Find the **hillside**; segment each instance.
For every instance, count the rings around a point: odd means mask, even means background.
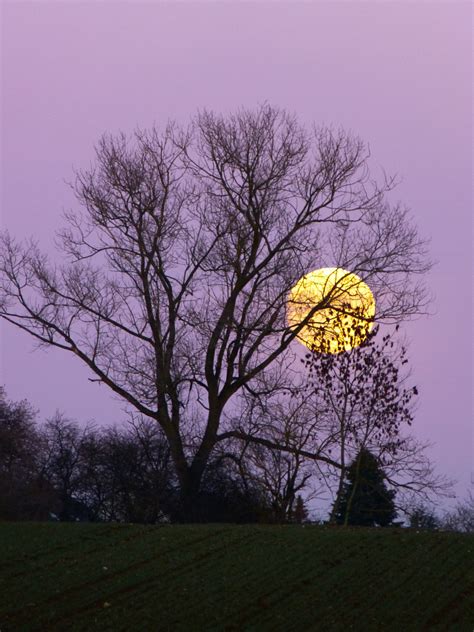
[[[1,523],[0,528],[0,632],[40,630],[184,630],[282,630],[397,630],[430,630],[471,631],[474,627],[474,536],[393,529],[333,528],[313,526],[236,526],[230,525],[166,526],[30,523]]]

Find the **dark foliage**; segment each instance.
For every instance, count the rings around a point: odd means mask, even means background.
[[[305,522],[308,518],[308,511],[301,495],[297,495],[295,507],[293,513],[293,517],[294,521],[298,524]]]
[[[9,520],[33,519],[40,520],[48,517],[48,511],[52,508],[57,509],[57,503],[55,491],[42,475],[40,457],[42,450],[42,438],[37,429],[35,422],[35,411],[26,401],[12,402],[7,400],[4,389],[0,388],[0,519]]]
[[[440,526],[440,520],[431,509],[421,504],[419,504],[410,511],[409,516],[409,526],[412,528],[430,530],[437,530]]]
[[[150,421],[143,421],[118,428],[99,430],[87,428],[81,430],[78,424],[58,416],[46,424],[44,429],[48,451],[45,463],[45,474],[54,486],[60,498],[59,520],[78,520],[156,523],[163,519],[168,512],[174,486],[174,475],[169,456],[169,450],[158,427]]]
[[[142,421],[118,428],[102,430],[82,426],[58,413],[41,426],[35,422],[35,412],[27,402],[7,402],[4,390],[0,388],[0,520],[110,521],[156,523],[163,519],[175,505],[175,477],[169,454],[169,448],[157,425],[149,421]]]
[[[270,499],[264,488],[254,481],[247,480],[243,481],[224,460],[217,458],[210,462],[205,472],[199,493],[193,500],[192,504],[185,504],[178,502],[174,516],[177,522],[185,522],[206,523],[210,522],[233,523],[273,522],[273,515]]]
[[[183,505],[178,489],[177,480],[168,444],[156,423],[145,419],[139,419],[121,427],[98,429],[89,426],[83,427],[58,413],[41,427],[35,423],[35,413],[27,402],[14,403],[6,401],[4,391],[0,389],[0,520],[112,521],[138,523],[156,523],[169,520],[180,522],[226,522],[247,523],[271,520],[270,503],[263,489],[255,483],[247,483],[222,459],[214,459],[207,467],[202,488],[192,504]]]
[[[348,468],[338,509],[335,517],[338,524],[344,524],[366,526],[389,526],[396,516],[394,501],[395,491],[387,489],[384,480],[384,474],[376,458],[367,449],[361,449],[357,456]]]
[[[173,502],[175,479],[168,448],[158,427],[150,421],[142,420],[138,423],[127,427],[109,429],[96,434],[86,447],[87,465],[84,477],[84,495],[95,514],[103,520],[114,520],[127,522],[154,523],[161,521],[169,512]]]

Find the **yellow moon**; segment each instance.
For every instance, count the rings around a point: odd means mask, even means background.
[[[313,351],[336,354],[358,346],[364,341],[374,324],[375,308],[375,300],[369,287],[355,274],[340,268],[323,268],[308,273],[299,279],[290,292],[287,307],[288,325],[294,330],[316,305],[321,304],[321,308],[317,310],[307,323],[297,334],[297,339]]]

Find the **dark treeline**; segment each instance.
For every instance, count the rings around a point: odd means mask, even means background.
[[[134,418],[119,426],[104,428],[80,424],[59,413],[43,423],[37,423],[36,412],[27,401],[15,402],[7,400],[5,391],[0,388],[0,520],[46,520],[145,523],[182,522],[178,481],[167,441],[157,424],[144,418]],[[306,501],[315,495],[307,469],[291,455],[268,449],[232,451],[228,445],[226,451],[216,453],[206,469],[197,512],[193,516],[194,522],[275,523],[301,523],[308,520]],[[328,519],[335,524],[377,526],[399,525],[400,507],[394,502],[395,491],[386,487],[384,470],[370,451],[363,449],[348,467],[340,495],[336,497]],[[403,512],[412,528],[441,529],[474,532],[474,502],[470,497],[441,519],[431,507],[418,502]]]
[[[122,522],[153,523],[173,520],[179,509],[179,492],[168,445],[156,423],[142,419],[111,428],[84,427],[58,413],[51,419],[40,425],[35,420],[35,412],[27,402],[16,403],[7,401],[3,389],[0,393],[0,519],[7,520],[115,521]],[[271,522],[290,519],[301,521],[307,514],[301,496],[295,504],[294,517],[287,511],[285,516],[262,484],[243,478],[232,460],[220,454],[209,464],[201,493],[201,512],[195,520],[210,522]]]

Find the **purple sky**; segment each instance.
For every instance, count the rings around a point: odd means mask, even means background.
[[[441,471],[458,479],[461,496],[470,485],[474,467],[472,423],[472,305],[470,292],[472,276],[471,185],[471,4],[451,2],[343,3],[155,3],[3,2],[2,7],[2,224],[17,236],[35,235],[47,251],[52,249],[54,231],[61,226],[61,212],[73,203],[65,180],[72,178],[72,168],[87,166],[93,158],[93,146],[102,132],[129,131],[173,118],[184,121],[202,106],[225,112],[241,105],[252,107],[264,101],[293,110],[304,121],[340,125],[357,133],[370,145],[373,165],[403,178],[393,197],[409,205],[422,234],[431,238],[431,255],[438,263],[428,277],[434,295],[433,316],[406,325],[414,382],[420,386],[420,402],[415,423],[415,435],[436,444],[431,453]],[[2,332],[1,381],[11,399],[26,398],[39,409],[41,418],[49,416],[58,408],[77,419],[111,423],[122,419],[121,406],[104,388],[89,382],[87,370],[58,350],[32,352],[33,342],[27,335],[5,327]]]

